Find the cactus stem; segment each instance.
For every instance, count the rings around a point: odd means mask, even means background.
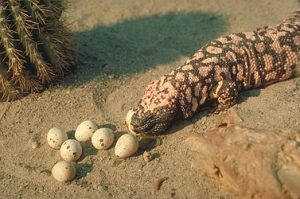
[[[39,79],[43,82],[47,82],[45,83],[51,82],[54,78],[54,73],[49,66],[43,59],[42,55],[39,52],[37,45],[37,43],[32,40],[30,30],[32,26],[29,22],[30,20],[25,10],[21,8],[19,2],[16,0],[10,0],[9,5],[12,10],[14,20],[16,25],[16,29],[19,34],[21,43],[25,48],[27,57],[28,55],[30,59],[30,60],[37,68],[37,75]]]
[[[42,42],[43,44],[44,42],[43,49],[44,54],[45,53],[46,57],[55,68],[59,74],[60,73],[62,77],[64,75],[64,71],[69,72],[70,72],[70,65],[74,64],[73,58],[73,54],[69,52],[73,52],[71,42],[66,39],[70,37],[67,32],[60,31],[59,33],[56,33],[57,31],[52,34],[43,33],[40,37]],[[62,28],[58,28],[55,30],[62,30]],[[59,49],[61,49],[66,49],[63,51]]]
[[[9,60],[8,71],[12,71],[14,76],[18,76],[22,74],[24,61],[22,58],[21,54],[19,52],[15,47],[14,40],[12,36],[13,32],[9,29],[9,25],[6,20],[4,14],[4,7],[2,6],[0,6],[0,32],[1,36],[0,40],[3,46],[7,56]]]
[[[37,0],[25,0],[23,1],[26,7],[30,12],[32,17],[35,18],[38,23],[43,26],[44,24],[45,26],[46,22],[45,18],[51,16],[51,10],[49,10],[46,6],[42,5],[41,6]]]
[[[0,63],[0,87],[1,101],[7,101],[11,100],[16,99],[18,95],[18,91],[13,87],[10,81],[8,81],[8,77],[7,70],[3,63]]]
[[[40,91],[60,77],[62,77],[74,67],[74,50],[71,39],[71,35],[64,25],[63,20],[60,19],[62,12],[65,8],[64,0],[0,0],[0,100],[13,100],[26,93]]]

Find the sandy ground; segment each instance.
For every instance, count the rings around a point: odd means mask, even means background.
[[[141,149],[137,155],[122,162],[116,162],[113,148],[107,151],[97,151],[87,144],[84,155],[78,164],[78,174],[75,180],[66,184],[56,182],[49,171],[60,158],[58,151],[50,149],[46,142],[47,131],[55,126],[65,129],[71,136],[79,123],[87,119],[94,120],[98,126],[109,126],[121,134],[127,131],[124,118],[128,110],[136,105],[142,95],[144,87],[152,80],[178,66],[197,49],[210,40],[226,33],[252,30],[257,27],[279,23],[289,13],[299,7],[299,2],[295,0],[262,1],[258,0],[247,1],[235,0],[172,0],[168,1],[154,0],[89,0],[85,1],[70,0],[70,7],[66,16],[71,24],[78,50],[78,66],[76,74],[70,75],[60,84],[40,94],[33,94],[14,102],[0,104],[0,198],[171,198],[229,198],[233,197],[215,185],[211,179],[199,175],[190,169],[191,155],[183,142],[190,133],[203,133],[212,127],[217,116],[207,116],[205,111],[198,114],[191,120],[178,122],[163,138],[163,144],[156,147],[150,144]],[[278,128],[300,128],[300,105],[300,78],[291,80],[273,85],[264,89],[245,92],[240,99],[240,103],[231,108],[241,116],[245,127],[269,129]],[[146,149],[155,154],[155,159],[145,165],[141,154]],[[159,177],[168,177],[159,191],[154,191],[153,182]],[[40,144],[38,148],[32,149],[31,144],[34,140]]]

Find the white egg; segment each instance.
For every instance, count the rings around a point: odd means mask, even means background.
[[[96,131],[95,132],[92,137],[92,145],[97,149],[107,149],[113,144],[114,140],[114,134],[112,129],[108,128],[101,128]]]
[[[74,164],[66,161],[60,161],[53,166],[52,170],[52,174],[54,178],[58,181],[63,182],[65,182],[73,180],[76,174],[76,170]]]
[[[68,139],[68,137],[65,131],[59,128],[53,127],[55,128],[52,128],[48,131],[47,136],[47,141],[50,147],[55,149],[59,149],[61,147],[62,143]]]
[[[60,152],[61,157],[66,161],[70,161],[69,162],[78,160],[80,157],[82,153],[82,147],[80,143],[76,140],[72,139],[68,139],[70,140],[67,140],[61,145]]]
[[[135,112],[133,110],[129,110],[126,116],[125,122],[126,120],[127,127],[130,133],[134,134],[132,135],[137,135],[137,133],[133,130],[133,126],[131,124],[131,119],[133,115]]]
[[[94,132],[97,128],[96,124],[94,122],[90,120],[85,120],[87,121],[82,122],[77,128],[75,132],[75,136],[76,140],[81,141],[79,142],[84,142],[89,140],[92,136]]]
[[[123,134],[118,140],[115,147],[115,155],[121,158],[126,158],[132,155],[138,150],[139,144],[137,138],[131,134]]]

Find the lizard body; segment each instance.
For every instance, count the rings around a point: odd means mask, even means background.
[[[252,32],[235,33],[222,37],[210,42],[204,46],[182,65],[159,79],[152,82],[146,87],[144,94],[133,114],[131,120],[131,125],[136,133],[157,134],[164,131],[176,120],[181,118],[186,119],[191,118],[207,101],[217,101],[219,111],[228,108],[236,103],[238,96],[242,91],[250,89],[263,87],[274,83],[292,78],[296,74],[299,69],[297,64],[299,56],[300,38],[300,11],[296,11],[289,17],[280,24],[272,27],[264,27]]]

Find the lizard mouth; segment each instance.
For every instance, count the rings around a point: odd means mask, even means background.
[[[126,122],[128,129],[132,134],[136,135],[144,133],[149,133],[150,129],[152,129],[155,124],[153,121],[153,116],[150,115],[152,114],[147,114],[142,118],[138,117],[138,116],[133,110],[129,110],[126,117]]]

